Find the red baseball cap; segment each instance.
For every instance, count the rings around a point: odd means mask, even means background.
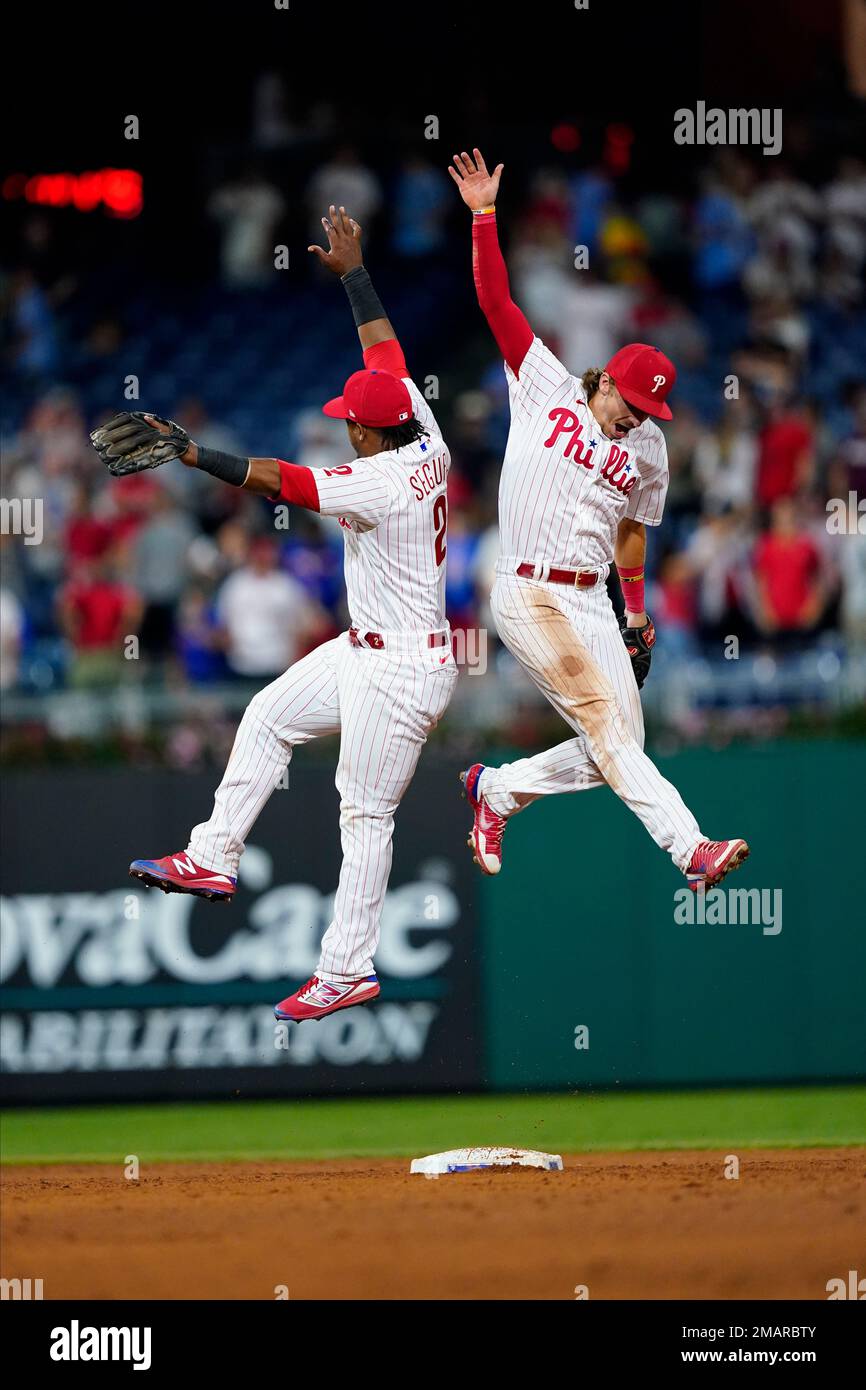
[[[676,370],[671,360],[656,347],[640,343],[631,343],[617,351],[607,364],[605,370],[613,379],[620,394],[627,403],[657,418],[668,420],[672,418],[672,413],[665,400],[676,381]]]
[[[405,383],[388,371],[364,369],[353,373],[345,383],[343,394],[328,401],[322,408],[324,413],[331,417],[352,420],[364,425],[379,429],[394,427],[409,421],[413,413],[411,397]]]

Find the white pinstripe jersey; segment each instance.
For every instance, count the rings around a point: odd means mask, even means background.
[[[447,480],[451,459],[430,406],[410,378],[403,378],[412,398],[414,414],[430,433],[399,450],[385,451],[337,468],[314,470],[322,514],[338,516],[344,532],[345,552],[344,569],[352,626],[377,632],[415,631],[428,633],[445,628],[445,603]]]
[[[581,384],[536,336],[516,376],[506,363],[511,413],[511,423],[501,474],[499,497],[501,559],[507,563],[529,561],[567,568],[596,567],[612,563],[618,524],[625,516],[652,526],[661,522],[668,483],[667,449],[662,432],[650,418],[617,443],[603,435],[589,408]]]

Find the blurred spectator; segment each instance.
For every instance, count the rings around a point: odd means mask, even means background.
[[[572,212],[569,186],[564,177],[557,170],[540,170],[534,175],[529,188],[528,201],[521,219],[520,234],[522,239],[542,243],[555,238],[567,246]]]
[[[247,562],[224,582],[217,599],[217,616],[226,636],[227,660],[235,675],[251,678],[272,677],[282,672],[312,646],[317,635],[325,629],[327,621],[321,609],[297,582],[277,568],[277,545],[270,537],[258,537],[251,543]]]
[[[259,75],[253,88],[253,142],[259,149],[267,151],[284,149],[291,144],[297,133],[289,115],[288,102],[285,79],[278,71],[268,71]]]
[[[839,537],[839,568],[842,581],[841,620],[845,636],[852,647],[862,650],[866,649],[866,533],[853,530]]]
[[[201,527],[210,534],[225,520],[236,513],[243,501],[237,489],[218,485],[211,476],[196,469],[177,465],[164,471],[164,483],[179,501],[193,510]],[[175,408],[174,417],[197,443],[203,447],[239,456],[246,456],[244,444],[235,430],[223,422],[213,417],[202,399],[195,395],[182,398]]]
[[[770,527],[759,538],[755,549],[754,568],[757,584],[757,621],[761,631],[770,636],[786,636],[810,631],[816,626],[821,614],[824,599],[820,553],[815,543],[799,523],[794,502],[788,497],[781,497],[773,504]]]
[[[270,283],[274,265],[274,239],[276,227],[285,211],[285,201],[278,191],[257,169],[250,167],[240,178],[217,189],[208,203],[208,212],[222,226],[221,269],[223,283],[227,286],[240,289],[264,286]]]
[[[697,586],[697,612],[702,638],[716,645],[729,634],[742,635],[744,609],[750,600],[748,563],[750,552],[750,536],[741,518],[731,511],[702,517],[688,544],[685,555]]]
[[[683,302],[668,294],[659,281],[650,276],[636,291],[638,298],[633,307],[629,329],[637,341],[652,343],[667,355],[678,365],[678,369],[699,367],[705,359],[707,347],[706,335],[698,319]]]
[[[20,659],[25,625],[25,616],[23,608],[13,590],[5,585],[0,585],[0,691],[11,691],[18,684]]]
[[[93,512],[93,490],[89,482],[81,481],[75,485],[65,530],[64,545],[67,570],[74,570],[80,563],[100,558],[111,546],[114,536],[114,528]]]
[[[569,370],[580,376],[587,368],[603,366],[623,343],[628,340],[628,328],[634,301],[634,293],[628,286],[603,283],[591,269],[574,271],[559,308],[560,357]]]
[[[453,424],[448,437],[454,465],[461,477],[467,481],[472,491],[480,489],[485,478],[499,465],[501,457],[490,441],[490,427],[491,406],[488,397],[481,391],[462,392],[455,402]],[[453,491],[449,479],[449,494]]]
[[[410,155],[403,164],[394,189],[391,214],[393,223],[392,246],[397,255],[410,259],[438,254],[444,248],[446,219],[452,208],[451,190],[446,178],[437,168],[416,155]]]
[[[446,613],[453,629],[472,627],[474,622],[475,606],[475,592],[474,577],[479,538],[473,526],[473,519],[468,511],[455,506],[450,497],[450,483],[449,479],[449,507],[447,545],[446,595]]]
[[[286,571],[297,580],[317,603],[333,614],[342,604],[344,589],[342,570],[343,548],[342,529],[332,532],[330,526],[326,531],[321,525],[318,517],[311,513],[300,511],[292,517],[292,526],[283,547],[282,557]]]
[[[572,220],[569,236],[570,244],[580,246],[587,246],[591,257],[598,251],[601,229],[613,191],[612,181],[603,166],[599,164],[580,171],[571,177],[569,186],[572,208]]]
[[[674,553],[665,557],[661,565],[657,582],[653,588],[652,611],[663,637],[663,648],[666,659],[675,660],[694,655],[697,649],[695,633],[697,622],[697,609],[695,593],[695,582],[689,558],[684,553]]]
[[[86,688],[116,685],[124,671],[124,639],[137,633],[141,615],[141,601],[133,589],[117,580],[110,555],[82,566],[78,573],[64,587],[59,596],[59,610],[62,628],[74,650],[69,682],[75,687]]]
[[[759,432],[759,445],[756,492],[757,501],[764,507],[769,507],[778,499],[795,495],[809,483],[813,475],[815,459],[815,434],[813,421],[808,417],[804,409],[786,398],[783,393],[774,393],[770,399],[765,421]]]
[[[161,488],[154,498],[149,518],[137,533],[133,545],[132,556],[135,585],[144,605],[140,633],[142,657],[162,663],[173,649],[176,610],[188,573],[188,551],[196,531],[186,513],[182,512],[165,489]]]
[[[848,156],[840,160],[836,179],[823,190],[822,201],[826,222],[825,253],[821,271],[821,294],[826,301],[843,309],[853,306],[863,297],[863,271],[866,264],[866,159]]]
[[[326,214],[330,205],[344,206],[349,214],[359,222],[364,229],[365,244],[369,242],[373,220],[380,207],[382,199],[381,185],[372,170],[362,163],[355,149],[350,145],[342,145],[335,152],[332,159],[315,172],[307,188],[306,199],[312,239],[320,243],[322,234],[321,217]]]
[[[719,513],[727,508],[744,509],[750,507],[754,497],[758,444],[751,417],[751,403],[745,396],[726,402],[724,411],[716,429],[706,428],[701,431],[695,446],[695,474],[702,492],[704,509]]]
[[[694,275],[697,286],[706,291],[718,291],[738,285],[753,244],[753,236],[747,214],[747,198],[753,184],[753,176],[747,161],[732,151],[725,151],[704,177],[704,189],[696,204],[694,216],[696,241]]]
[[[696,412],[687,405],[681,405],[665,430],[668,456],[669,481],[666,505],[666,513],[672,523],[679,525],[683,518],[691,521],[701,511],[701,500],[696,468],[696,452],[701,433],[700,421]]]
[[[342,421],[334,421],[325,416],[319,409],[302,413],[298,421],[298,427],[300,439],[296,460],[300,465],[313,468],[338,466],[345,463],[350,452]]]
[[[830,470],[830,490],[832,495],[847,498],[849,491],[854,491],[861,499],[866,498],[866,385],[854,386],[850,394],[852,425],[850,433],[838,443]]]
[[[813,291],[815,281],[814,258],[817,245],[817,224],[821,211],[821,202],[815,190],[796,176],[784,160],[779,157],[773,159],[765,177],[757,184],[748,201],[746,213],[757,235],[757,252],[745,268],[745,284],[750,294],[763,296],[805,297]]]
[[[227,677],[228,671],[223,650],[223,638],[212,597],[206,587],[192,583],[183,595],[179,606],[176,648],[184,675],[191,682],[197,684],[214,682]]]
[[[785,353],[792,364],[798,371],[806,359],[810,342],[810,326],[807,316],[786,293],[777,288],[775,292],[764,292],[754,297],[749,320],[749,329],[753,340],[758,343],[768,344]]]

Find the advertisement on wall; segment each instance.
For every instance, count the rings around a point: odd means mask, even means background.
[[[125,875],[129,859],[182,848],[187,830],[208,808],[213,786],[205,775],[101,773],[18,774],[4,778],[0,1054],[4,1103],[135,1097],[185,1098],[475,1087],[480,1081],[479,979],[470,862],[456,821],[453,771],[421,769],[397,817],[393,870],[376,961],[383,992],[377,1004],[301,1025],[275,1023],[271,1005],[314,973],[321,936],[330,921],[339,865],[338,801],[330,768],[315,766],[292,773],[291,788],[277,790],[253,832],[241,862],[238,893],[230,905],[145,888]],[[68,844],[70,818],[86,819],[89,847],[82,858],[80,833]]]

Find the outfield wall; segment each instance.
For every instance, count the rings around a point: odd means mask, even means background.
[[[430,749],[398,817],[393,875],[378,959],[383,1002],[312,1026],[275,1029],[269,1006],[312,971],[331,908],[339,851],[333,768],[301,756],[252,833],[237,900],[228,908],[145,890],[124,875],[128,859],[182,846],[189,826],[209,812],[212,776],[137,770],[6,773],[0,780],[2,827],[2,1094],[7,1102],[416,1090],[708,1084],[853,1078],[866,1075],[866,941],[858,856],[866,762],[866,744],[790,742],[657,759],[711,834],[740,833],[752,842],[754,856],[721,893],[696,905],[668,860],[613,795],[603,788],[533,806],[515,820],[506,835],[507,866],[499,880],[485,880],[473,868],[465,844],[466,814],[454,773]]]

